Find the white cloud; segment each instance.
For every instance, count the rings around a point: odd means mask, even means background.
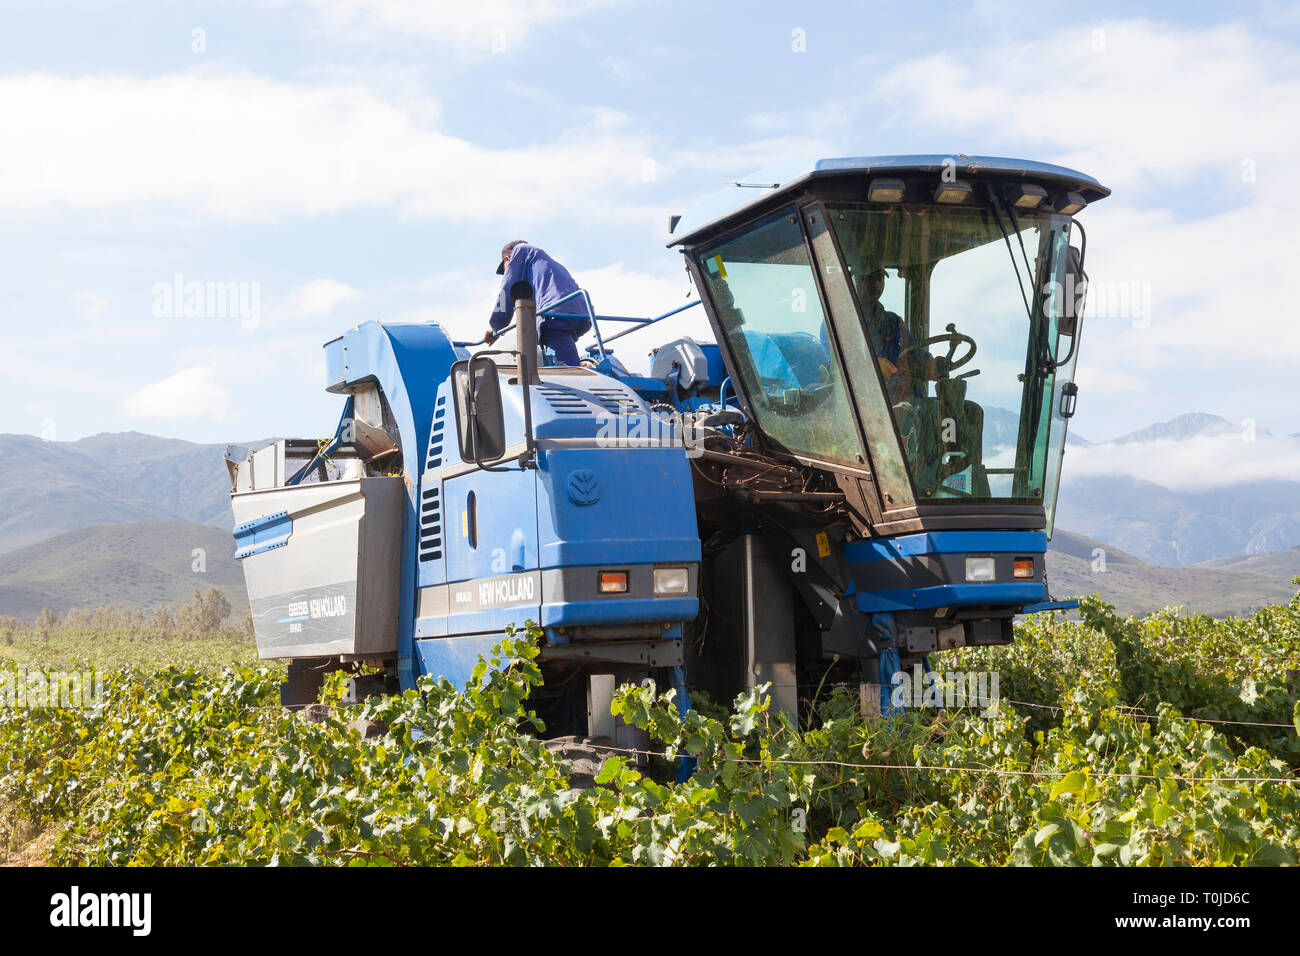
[[[230,385],[240,383],[240,392],[256,394],[265,390],[268,381],[283,384],[286,378],[304,378],[302,371],[319,358],[319,343],[293,338],[258,341],[255,347],[245,348],[202,346],[182,348],[174,356],[176,371],[164,378],[139,387],[122,402],[122,410],[129,416],[152,421],[226,420],[232,406]]]
[[[1122,474],[1149,481],[1173,490],[1197,490],[1237,485],[1248,482],[1271,481],[1295,482],[1300,479],[1300,440],[1258,434],[1253,441],[1243,440],[1243,432],[1230,431],[1220,435],[1200,435],[1180,441],[1157,441],[1116,444],[1108,443],[1090,446],[1070,446],[1065,470],[1069,481],[1087,475]]]
[[[1056,160],[1090,172],[1109,185],[1134,185],[1155,179],[1167,185],[1211,166],[1238,172],[1242,158],[1283,150],[1300,139],[1300,131],[1279,126],[1278,106],[1300,100],[1300,63],[1295,52],[1235,23],[1208,28],[1186,28],[1135,20],[1103,22],[1075,27],[1027,42],[995,44],[963,62],[946,53],[925,57],[891,71],[878,86],[874,102],[893,104],[900,119],[977,135],[984,142],[1011,142],[1054,152]]]
[[[99,319],[108,311],[109,301],[104,295],[94,292],[84,292],[76,295],[73,299],[79,307],[78,312],[78,317],[86,321],[93,322]]]
[[[272,317],[277,320],[290,320],[317,318],[330,314],[337,306],[356,299],[360,294],[357,290],[337,280],[325,278],[310,281],[293,290],[282,305],[273,310]]]
[[[646,75],[642,70],[634,66],[631,61],[624,58],[613,56],[605,56],[600,61],[610,75],[622,81],[628,82],[645,80]]]
[[[532,30],[539,25],[561,22],[612,4],[613,0],[478,0],[473,4],[441,2],[437,0],[305,0],[309,5],[328,21],[352,29],[358,24],[403,34],[413,34],[453,43],[464,52],[508,54],[523,44]]]
[[[0,76],[0,115],[5,116],[4,176],[0,178],[0,209],[31,211],[62,207],[103,208],[154,203],[169,204],[186,213],[217,220],[270,221],[285,215],[320,215],[381,206],[406,216],[525,225],[559,213],[601,223],[639,221],[656,207],[646,204],[651,185],[643,178],[644,158],[651,156],[650,138],[616,110],[587,111],[577,126],[552,131],[553,139],[541,140],[527,132],[513,148],[487,149],[439,130],[428,103],[392,102],[357,83],[301,84],[245,74],[223,75],[191,73],[144,79],[110,76],[62,77],[44,73]]]
[[[102,371],[103,363],[87,369],[62,365],[56,365],[43,361],[39,356],[53,354],[66,357],[66,349],[49,347],[30,342],[19,343],[17,348],[11,346],[6,353],[6,378],[11,382],[25,382],[30,394],[79,394],[91,396],[111,391],[116,385],[115,380]]]
[[[173,421],[205,418],[219,420],[225,419],[230,403],[230,395],[211,366],[195,366],[181,369],[164,379],[144,386],[128,397],[122,405],[126,413],[137,418],[155,420]]]
[[[590,292],[594,308],[601,314],[651,318],[668,312],[698,297],[688,280],[684,269],[678,274],[641,272],[626,268],[622,262],[600,268],[585,270],[577,278]],[[689,336],[700,342],[712,342],[714,337],[702,307],[696,306],[660,322],[643,332],[633,332],[610,346],[630,371],[648,373],[650,348],[680,337]],[[629,323],[601,323],[601,332],[608,338],[633,327]],[[583,344],[594,344],[594,336],[588,335]]]
[[[1089,363],[1081,359],[1075,379],[1081,390],[1087,393],[1093,393],[1103,391],[1111,393],[1141,393],[1148,386],[1144,379],[1134,374],[1098,363]]]
[[[1019,156],[1056,162],[1082,170],[1115,189],[1115,194],[1080,216],[1088,232],[1088,270],[1094,284],[1139,285],[1150,298],[1150,314],[1102,317],[1098,308],[1087,321],[1079,378],[1094,385],[1088,403],[1101,391],[1112,392],[1111,415],[1142,414],[1130,397],[1145,385],[1154,400],[1197,403],[1207,393],[1219,395],[1222,410],[1265,418],[1296,415],[1280,391],[1267,385],[1276,376],[1291,376],[1300,347],[1292,284],[1295,223],[1300,217],[1300,197],[1290,185],[1291,158],[1300,148],[1300,125],[1283,121],[1287,104],[1300,102],[1300,53],[1240,24],[1187,28],[1136,20],[1079,25],[1045,37],[972,47],[968,54],[934,54],[892,69],[864,98],[848,101],[859,114],[865,103],[892,108],[891,125],[936,143],[959,143],[968,153]]]
[[[652,317],[684,304],[690,298],[696,298],[684,268],[677,274],[641,272],[627,267],[621,262],[600,267],[581,269],[575,277],[590,292],[596,311],[606,314]]]

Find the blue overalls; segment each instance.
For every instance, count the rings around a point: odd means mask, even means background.
[[[579,289],[566,268],[538,247],[525,243],[513,248],[503,275],[496,306],[490,320],[490,327],[497,332],[511,322],[514,298],[511,293],[517,283],[523,283],[530,287],[539,314]],[[580,363],[575,340],[590,330],[591,322],[586,316],[579,318],[543,317],[539,321],[538,335],[540,343],[554,352],[558,361],[565,365],[576,366]],[[585,304],[579,296],[561,305],[562,312],[585,312]]]

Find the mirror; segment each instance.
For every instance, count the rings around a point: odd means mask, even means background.
[[[462,460],[479,464],[495,462],[504,457],[506,447],[502,398],[496,365],[490,361],[469,359],[455,363],[451,368],[460,452]]]
[[[1070,245],[1067,256],[1065,290],[1062,312],[1059,321],[1059,335],[1074,337],[1083,311],[1087,288],[1087,276],[1083,269],[1083,252],[1078,248]]]

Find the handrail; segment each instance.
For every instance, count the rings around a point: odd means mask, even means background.
[[[697,299],[663,314],[647,320],[643,325],[630,329],[628,329],[610,337],[609,341],[612,341],[623,336],[640,330],[640,328],[656,323],[666,318],[679,313],[700,304],[700,300]]]
[[[538,317],[553,317],[557,315],[552,310],[570,299],[580,295],[586,307],[586,313],[576,315],[580,318],[588,318],[591,324],[591,330],[595,334],[600,355],[603,360],[607,355],[599,328],[598,317],[594,311],[589,294],[584,288],[579,288],[551,305],[548,309],[537,313]]]
[[[588,354],[598,354],[602,360],[608,356],[606,344],[700,304],[699,298],[660,315],[648,318],[599,314],[594,311],[589,293],[583,288],[579,288],[551,305],[545,310],[537,312],[538,318],[587,318],[591,323],[591,330],[596,337],[597,344],[587,348]],[[633,328],[621,331],[607,339],[603,338],[599,325],[601,320],[633,324]],[[554,310],[562,304],[580,296],[586,308],[585,312],[558,312]],[[455,347],[466,347],[488,343],[480,341],[453,341]],[[512,327],[508,326],[493,336],[493,341]]]

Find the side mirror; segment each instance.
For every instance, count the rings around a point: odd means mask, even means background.
[[[1087,287],[1087,276],[1083,269],[1083,252],[1079,249],[1070,245],[1067,256],[1065,288],[1061,314],[1059,318],[1058,329],[1060,335],[1074,337],[1083,313]]]
[[[457,422],[459,446],[462,460],[482,465],[498,461],[504,457],[506,448],[503,406],[497,369],[494,363],[485,359],[456,361],[451,370]]]

